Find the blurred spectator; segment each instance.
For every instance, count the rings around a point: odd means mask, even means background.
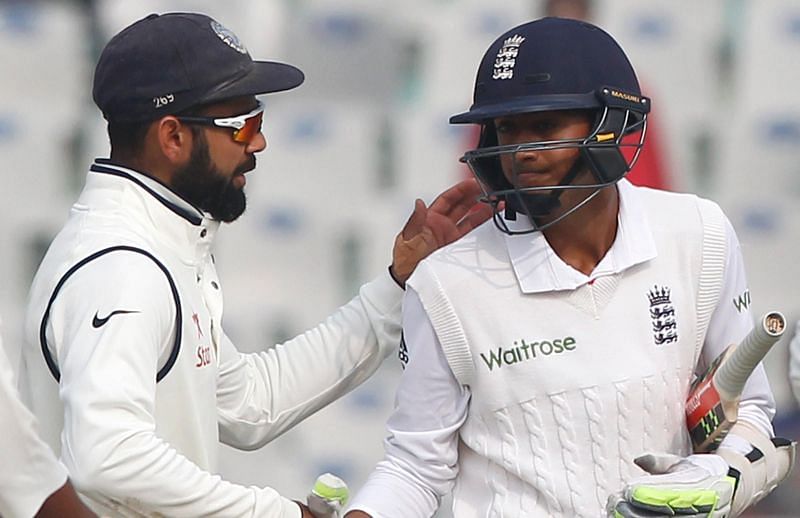
[[[566,18],[589,21],[594,18],[594,0],[546,0],[544,3],[544,16],[549,16]]]

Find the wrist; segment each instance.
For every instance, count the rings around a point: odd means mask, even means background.
[[[308,507],[299,501],[294,500],[294,504],[295,502],[298,506],[300,510],[300,518],[303,518],[314,517],[314,516],[311,512]]]
[[[394,264],[393,264],[388,267],[388,271],[390,276],[395,283],[402,289],[405,290],[405,283],[407,279],[408,278],[404,279],[401,280],[396,274],[394,268]]]

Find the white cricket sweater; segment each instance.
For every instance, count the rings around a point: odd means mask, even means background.
[[[508,261],[504,237],[486,224],[460,245],[437,254],[418,269],[410,283],[419,295],[457,379],[471,388],[470,412],[460,431],[459,472],[454,491],[455,517],[600,516],[607,497],[618,490],[634,472],[633,459],[644,451],[660,451],[686,455],[690,448],[684,421],[683,403],[719,291],[724,261],[724,217],[716,204],[693,197],[643,190],[639,191],[659,254],[652,260],[569,291],[522,294],[513,266]]]

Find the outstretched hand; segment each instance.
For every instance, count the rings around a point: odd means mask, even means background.
[[[390,270],[396,281],[404,285],[420,261],[437,249],[457,240],[488,219],[492,213],[492,207],[477,200],[482,191],[478,183],[474,178],[460,182],[441,193],[428,208],[421,199],[416,199],[414,210],[395,241],[393,251],[393,261]]]

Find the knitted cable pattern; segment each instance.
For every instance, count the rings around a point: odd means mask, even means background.
[[[683,397],[681,396],[682,388],[680,385],[680,367],[674,371],[663,371],[661,374],[665,392],[665,408],[667,415],[665,426],[667,430],[669,451],[678,453],[683,451],[681,449],[681,434],[676,432],[676,426],[683,421],[684,409]]]
[[[581,474],[578,462],[579,454],[573,427],[574,420],[566,398],[563,393],[550,395],[551,402],[561,444],[562,457],[565,469],[571,504],[576,516],[589,516],[581,504]]]
[[[533,456],[533,464],[535,471],[536,487],[541,488],[542,494],[545,499],[549,516],[560,514],[563,512],[556,495],[553,474],[548,461],[547,452],[548,443],[543,431],[543,422],[535,398],[520,404],[523,414],[523,418],[529,433],[530,446]]]
[[[630,420],[631,412],[631,404],[628,397],[629,382],[618,382],[613,384],[616,390],[617,416],[617,425],[619,450],[620,454],[618,459],[620,476],[622,480],[626,480],[630,479],[632,474],[631,465],[631,461],[635,456],[632,437]]]
[[[500,518],[516,516],[509,513],[506,507],[508,505],[509,485],[509,481],[508,472],[503,469],[496,463],[489,463],[486,476],[487,485],[491,491],[492,497],[487,516],[487,518]]]
[[[642,414],[642,428],[643,432],[642,439],[642,443],[646,449],[652,449],[655,444],[657,439],[656,435],[660,429],[663,429],[662,421],[665,410],[662,405],[658,405],[657,396],[658,392],[655,388],[655,381],[653,376],[649,376],[641,380],[644,404]]]
[[[591,451],[594,462],[595,492],[598,506],[602,508],[608,496],[617,490],[611,487],[608,470],[609,466],[608,458],[603,446],[608,440],[605,435],[605,429],[603,425],[605,412],[600,398],[599,391],[596,387],[582,389],[584,402],[589,424],[589,434],[591,438]]]
[[[488,461],[484,476],[484,484],[490,489],[492,496],[486,516],[488,518],[503,518],[503,507],[508,498],[508,486],[506,473],[496,462]],[[493,429],[490,424],[496,424],[499,420],[486,420],[479,414],[475,414],[473,437],[477,438],[473,443],[476,452],[486,459],[498,458],[501,454],[498,450],[498,446],[490,440],[490,437],[499,433],[497,429]]]
[[[522,476],[518,460],[519,454],[517,442],[513,425],[507,409],[502,409],[495,412],[495,417],[500,439],[501,456],[504,468],[510,472],[515,473],[518,477]]]

